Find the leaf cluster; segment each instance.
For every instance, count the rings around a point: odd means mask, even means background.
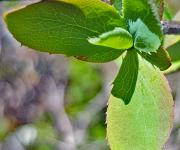
[[[163,36],[160,24],[159,15],[157,11],[156,2],[152,0],[114,0],[112,6],[98,0],[45,0],[25,7],[3,15],[8,28],[15,38],[22,43],[22,44],[34,49],[44,52],[48,52],[52,54],[64,54],[68,56],[73,56],[84,61],[101,63],[111,61],[126,53],[126,55],[123,61],[122,66],[113,84],[112,94],[117,97],[122,99],[127,104],[129,103],[134,92],[138,73],[138,57],[141,56],[162,70],[167,69],[171,64],[167,52],[162,48],[163,40]]]

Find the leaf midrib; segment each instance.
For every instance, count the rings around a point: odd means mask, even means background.
[[[62,26],[68,26],[77,27],[83,29],[84,29],[93,33],[97,34],[101,34],[99,31],[86,27],[83,26],[78,24],[77,23],[73,25],[74,24],[67,24],[65,21],[65,25],[61,25],[56,27],[62,27],[60,26],[64,27]],[[48,18],[43,18],[36,17],[32,18],[28,18],[25,20],[33,20],[34,22],[34,19],[42,20],[43,22],[46,21],[50,21],[62,24],[59,20],[59,19],[56,20]]]

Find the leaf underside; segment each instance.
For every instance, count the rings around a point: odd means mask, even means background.
[[[134,37],[134,46],[137,50],[148,53],[151,52],[156,52],[160,46],[161,44],[161,42],[158,36],[150,31],[148,27],[145,25],[141,19],[137,19],[136,22],[129,21],[129,28],[130,32]]]
[[[110,146],[112,150],[158,150],[162,149],[163,146],[169,136],[171,130],[173,117],[173,99],[171,95],[170,89],[165,78],[160,71],[153,68],[151,64],[144,59],[139,59],[139,68],[138,79],[136,84],[136,88],[130,103],[126,105],[118,99],[112,96],[109,100],[109,104],[107,114],[107,135]]]
[[[123,60],[120,70],[114,82],[113,83],[113,88],[111,92],[114,96],[123,100],[126,105],[130,102],[131,99],[135,89],[136,85],[137,78],[139,66],[138,68],[138,58],[137,53],[135,49],[130,49],[132,50],[127,51],[127,53],[124,59]]]
[[[26,7],[7,14],[4,17],[8,28],[15,38],[19,41],[24,45],[37,50],[45,52],[53,53],[57,53],[64,54],[68,56],[77,56],[77,58],[82,59],[86,61],[97,62],[107,62],[112,60],[118,57],[122,54],[122,51],[107,47],[90,44],[88,40],[89,37],[97,36],[105,32],[112,30],[116,27],[126,28],[124,20],[120,17],[118,13],[113,7],[102,2],[98,0],[94,0],[90,1],[84,0],[83,1],[79,0],[48,0],[44,1],[30,5]]]
[[[124,50],[131,48],[133,45],[133,40],[131,34],[126,30],[122,28],[118,27],[117,29],[117,27],[111,31],[109,31],[98,36],[98,37],[91,38],[90,37],[88,41],[93,44],[96,45],[105,46],[110,47],[115,49]]]

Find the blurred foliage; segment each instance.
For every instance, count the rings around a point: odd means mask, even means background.
[[[27,150],[35,150],[33,149],[40,150],[54,150],[55,148],[55,146],[58,142],[58,136],[52,125],[53,124],[52,117],[49,115],[51,114],[45,113],[38,121],[33,124],[35,128],[37,131],[37,136],[33,143],[27,146]]]
[[[70,61],[69,68],[69,78],[68,87],[65,100],[66,99],[67,100],[66,107],[67,112],[72,115],[74,115],[79,112],[83,110],[83,108],[87,105],[89,101],[97,95],[101,89],[102,83],[101,75],[100,74],[100,70],[97,69],[95,65],[88,63],[76,60],[72,61]]]
[[[105,114],[106,114],[106,107],[104,110],[104,114],[103,112],[101,112],[98,114],[97,115],[95,119],[90,126],[89,129],[90,140],[94,140],[93,141],[98,139],[100,140],[104,139],[105,136],[106,138],[106,126],[104,122],[106,122],[106,121],[105,117],[106,118]]]

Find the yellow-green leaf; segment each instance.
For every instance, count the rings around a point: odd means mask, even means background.
[[[161,150],[166,141],[169,136],[172,127],[173,113],[173,100],[169,86],[165,78],[160,71],[156,69],[149,63],[145,59],[140,59],[139,66],[139,70],[137,83],[135,91],[129,105],[125,105],[122,101],[112,96],[109,100],[109,103],[107,115],[107,135],[109,144],[112,150]]]
[[[109,47],[116,49],[121,49],[119,50],[127,49],[131,48],[133,45],[133,40],[131,34],[126,30],[122,28],[118,27],[117,27],[111,31],[106,32],[102,34],[97,37],[89,38],[89,40],[88,41],[93,44],[96,45],[104,46]]]

